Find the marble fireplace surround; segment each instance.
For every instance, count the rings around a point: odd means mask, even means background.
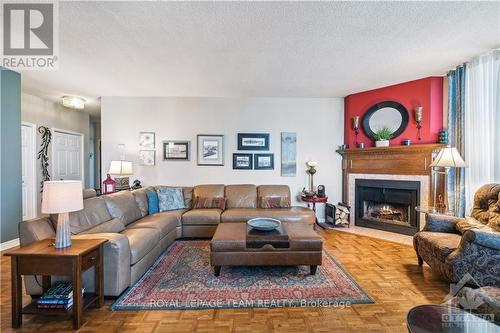
[[[356,179],[365,179],[388,180],[415,181],[420,181],[420,206],[427,207],[430,195],[431,195],[430,176],[420,175],[400,175],[378,174],[349,173],[348,177],[347,188],[347,193],[348,203],[351,207],[350,223],[353,227],[355,224],[355,214],[356,210],[355,203],[355,183]],[[425,214],[420,214],[420,230],[422,230],[425,224]]]

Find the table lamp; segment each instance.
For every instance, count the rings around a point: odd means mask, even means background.
[[[464,161],[455,147],[452,147],[448,145],[440,150],[436,157],[430,165],[434,173],[444,174],[444,179],[445,189],[447,185],[447,179],[448,173],[450,168],[457,168],[468,167]],[[437,208],[436,201],[436,178],[434,175],[434,199],[433,203]],[[433,168],[445,168],[445,171],[438,171]],[[447,205],[443,203],[445,210]]]
[[[133,175],[132,162],[128,161],[120,160],[111,161],[111,162],[108,174],[115,176],[116,187],[117,190],[128,190],[130,187],[129,181],[129,177],[122,177],[125,176]],[[121,176],[117,178],[116,176]]]
[[[69,219],[69,212],[79,211],[83,209],[83,194],[81,181],[65,180],[61,181],[45,181],[43,187],[42,204],[41,211],[45,214],[58,214],[58,218],[56,232],[55,248],[63,248],[71,246]]]

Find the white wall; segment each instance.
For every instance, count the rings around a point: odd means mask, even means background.
[[[84,112],[66,108],[59,104],[26,93],[22,93],[21,106],[21,113],[22,121],[35,124],[37,128],[40,126],[45,126],[51,129],[55,128],[84,134],[84,169],[85,187],[88,187],[89,183],[88,143],[89,139],[89,114]],[[40,216],[41,199],[40,190],[40,183],[42,179],[40,161],[37,160],[37,187],[38,198],[37,203],[38,209],[36,210]],[[41,135],[37,130],[36,147],[36,154],[40,150],[41,140]],[[51,146],[49,146],[49,164],[52,164],[52,159]],[[49,173],[52,174],[51,169],[53,165],[49,165]]]
[[[145,185],[158,184],[181,185],[193,185],[207,183],[219,183],[288,184],[294,197],[307,183],[307,179],[305,162],[310,159],[318,160],[315,184],[324,184],[331,202],[336,203],[341,200],[341,157],[334,151],[343,141],[343,98],[254,98],[250,99],[230,98],[114,97],[103,97],[101,103],[102,147],[102,170],[104,179],[111,160],[119,158],[118,144],[125,144],[126,158],[134,162],[134,174],[130,180],[139,179]],[[270,152],[275,154],[275,169],[271,171],[249,170],[232,170],[232,154],[237,152],[237,132],[257,132],[270,133]],[[225,142],[225,166],[196,166],[196,138],[197,134],[223,134]],[[280,132],[297,132],[297,177],[280,177]],[[156,133],[156,167],[138,166],[138,137],[140,131],[152,131]],[[191,161],[162,161],[162,140],[191,140]]]

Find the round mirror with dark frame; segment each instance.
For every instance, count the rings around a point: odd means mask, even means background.
[[[371,106],[363,117],[362,124],[364,132],[372,139],[377,131],[385,127],[390,128],[393,132],[393,138],[395,138],[402,134],[407,127],[409,122],[409,114],[406,108],[400,103],[393,101],[384,101]]]

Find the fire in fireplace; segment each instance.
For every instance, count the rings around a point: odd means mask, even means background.
[[[419,214],[415,211],[415,207],[419,204],[419,196],[420,182],[416,181],[369,180],[361,179],[357,179],[355,183],[356,210],[355,219],[355,224],[359,226],[369,227],[383,230],[412,235],[419,230]]]

